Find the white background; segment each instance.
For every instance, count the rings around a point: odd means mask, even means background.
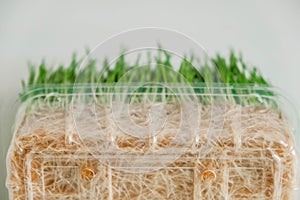
[[[217,52],[227,55],[231,47],[242,52],[248,63],[257,65],[264,75],[275,85],[285,90],[291,97],[295,103],[299,105],[300,99],[300,15],[300,1],[258,0],[244,1],[236,0],[218,1],[214,0],[204,1],[165,1],[159,0],[143,1],[139,0],[129,1],[90,1],[58,0],[44,1],[40,0],[12,1],[0,0],[0,100],[1,122],[0,126],[1,136],[0,140],[1,150],[0,164],[1,168],[0,181],[1,185],[0,198],[4,200],[8,198],[4,188],[5,168],[5,155],[11,136],[10,128],[14,114],[17,95],[20,90],[20,80],[27,77],[27,60],[37,63],[44,57],[50,64],[68,62],[72,52],[76,51],[82,54],[87,46],[91,48],[108,37],[119,32],[137,27],[148,26],[163,27],[177,30],[190,36],[202,44],[208,51],[209,55],[213,56]]]

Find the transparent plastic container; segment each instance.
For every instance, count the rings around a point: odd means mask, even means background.
[[[250,199],[295,200],[299,198],[299,156],[298,152],[299,142],[299,120],[297,110],[279,89],[272,87],[263,87],[255,85],[228,85],[219,83],[191,84],[184,82],[178,83],[156,81],[134,82],[136,74],[134,70],[118,83],[112,84],[107,83],[63,85],[42,85],[28,88],[23,95],[28,100],[21,102],[16,119],[13,138],[7,156],[7,184],[11,200],[20,199],[24,200],[47,199],[107,199],[111,200],[122,199],[229,199]],[[110,50],[121,47],[119,42],[131,38],[125,33],[111,42],[105,43],[95,52],[102,55],[106,51],[111,55],[112,61],[116,61],[117,51]],[[167,41],[179,40],[179,36],[151,29],[146,31],[140,30],[146,38],[157,33]],[[188,43],[185,48],[193,46],[187,42],[181,42],[177,50],[173,42],[165,42],[166,50],[178,55],[182,45]],[[157,41],[143,45],[150,51],[157,47]],[[134,37],[138,44],[127,52],[134,52],[144,40]],[[195,51],[196,56],[204,53]]]
[[[164,93],[139,93],[133,85],[122,85],[122,92],[118,91],[120,95],[116,95],[118,88],[103,86],[103,91],[96,94],[88,92],[93,90],[91,86],[82,86],[86,92],[69,96],[56,94],[31,98],[20,107],[14,137],[8,153],[8,186],[11,199],[296,199],[299,185],[298,173],[299,167],[295,141],[299,139],[299,131],[293,127],[298,115],[288,101],[271,88],[251,87],[252,94],[246,95],[227,95],[221,92],[230,89],[240,93],[244,90],[249,91],[249,86],[222,87],[218,86],[192,86],[193,90],[209,91],[209,93],[191,93],[189,86],[179,85],[170,85]],[[48,100],[52,97],[59,99],[53,103]],[[160,86],[150,86],[159,92]],[[128,92],[134,87],[135,93]],[[146,89],[151,87],[145,86],[139,89]],[[277,93],[276,97],[267,95]]]

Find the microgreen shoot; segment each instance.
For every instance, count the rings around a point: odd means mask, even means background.
[[[267,90],[255,90],[250,86],[270,86],[270,83],[258,72],[257,67],[248,67],[241,56],[236,56],[235,51],[231,51],[228,60],[219,54],[212,58],[210,64],[207,63],[200,67],[200,72],[192,65],[194,59],[198,59],[197,55],[185,56],[181,61],[178,72],[182,76],[179,78],[173,73],[169,73],[168,69],[175,69],[172,63],[172,55],[160,47],[157,55],[153,55],[149,52],[147,55],[148,59],[148,66],[144,66],[143,74],[132,73],[131,77],[127,78],[128,83],[149,81],[158,82],[165,82],[177,84],[181,84],[202,85],[214,83],[220,83],[226,86],[232,86],[238,84],[248,85],[248,90],[237,89],[234,87],[226,87],[222,92],[228,95],[234,95],[230,98],[236,103],[243,104],[259,101],[256,99],[250,98],[243,100],[237,95],[246,94],[251,94],[256,93],[262,95],[274,96],[274,93]],[[132,64],[126,61],[126,57],[122,52],[116,61],[113,68],[109,66],[109,60],[105,59],[100,70],[96,68],[96,60],[90,59],[85,68],[79,69],[82,59],[78,59],[74,53],[70,63],[67,67],[62,65],[55,69],[48,66],[44,59],[38,67],[30,63],[29,68],[29,77],[28,81],[22,80],[22,86],[23,90],[20,96],[22,102],[31,97],[37,95],[46,95],[50,93],[69,94],[73,94],[73,88],[71,87],[74,83],[79,84],[94,84],[98,83],[105,84],[114,84],[121,80],[121,79],[126,72],[139,67],[140,55],[138,55],[136,61]],[[166,98],[168,95],[164,88],[155,87],[151,88],[141,88],[137,91],[144,93],[166,93]],[[193,91],[197,94],[210,91],[196,86]],[[155,67],[153,70],[150,65],[154,63]],[[103,90],[96,88],[98,92]]]

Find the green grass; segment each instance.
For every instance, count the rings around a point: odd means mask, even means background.
[[[134,82],[165,82],[179,84],[202,85],[214,83],[220,83],[226,86],[238,85],[245,85],[242,90],[234,87],[224,89],[223,93],[236,95],[247,94],[251,94],[255,93],[261,95],[274,96],[273,93],[267,90],[255,90],[253,86],[270,86],[270,84],[258,71],[257,67],[247,66],[242,57],[235,54],[232,50],[227,58],[223,57],[219,54],[212,58],[210,63],[200,67],[200,71],[196,70],[192,65],[194,59],[200,59],[195,55],[187,56],[182,59],[178,72],[183,76],[179,77],[174,73],[169,73],[176,68],[172,64],[172,55],[161,49],[156,56],[148,55],[148,63],[155,63],[156,67],[154,69],[149,66],[143,67],[143,73],[137,74],[132,73],[130,77],[121,81]],[[31,97],[41,95],[46,99],[47,94],[55,93],[64,94],[73,94],[73,84],[95,84],[102,83],[113,84],[121,80],[122,76],[127,72],[135,69],[139,67],[139,61],[140,57],[138,57],[135,63],[131,64],[126,61],[126,57],[122,53],[116,62],[113,68],[109,68],[107,58],[102,64],[103,68],[99,71],[96,67],[96,60],[90,59],[84,69],[79,69],[82,59],[73,54],[70,63],[65,66],[61,65],[56,68],[51,67],[43,60],[40,65],[29,65],[29,77],[27,81],[23,80],[22,85],[23,90],[20,96],[21,101],[24,101]],[[140,92],[156,93],[165,92],[160,88],[139,88]],[[194,87],[194,93],[204,93],[206,90],[200,87]],[[242,104],[241,97],[233,97],[235,102]],[[255,98],[251,101],[255,102],[259,100]]]

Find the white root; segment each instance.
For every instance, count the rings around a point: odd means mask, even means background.
[[[117,125],[110,108],[96,105],[88,105],[78,116],[79,121],[74,120],[71,109],[54,108],[50,109],[35,109],[27,112],[18,130],[8,154],[8,177],[7,184],[10,190],[12,199],[110,199],[149,199],[278,199],[292,199],[291,194],[297,185],[298,178],[295,169],[298,155],[294,154],[293,138],[285,119],[272,109],[250,106],[226,105],[226,110],[221,110],[225,106],[202,106],[199,124],[196,128],[196,133],[189,143],[177,136],[181,118],[180,106],[173,104],[164,104],[165,122],[157,134],[146,137],[135,137],[124,132]],[[145,114],[148,106],[132,105],[131,120],[140,126],[149,126],[149,117]],[[221,123],[222,127],[215,126]]]

